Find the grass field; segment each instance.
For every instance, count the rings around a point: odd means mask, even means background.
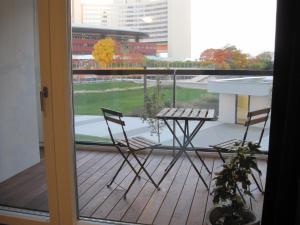
[[[126,88],[142,86],[143,85],[132,82],[124,81],[120,82],[115,82],[96,83],[88,84],[78,84],[74,85],[74,90],[104,90],[117,88],[119,89],[123,89],[123,91],[116,91],[100,93],[78,93],[74,94],[74,105],[75,115],[101,115],[100,107],[104,107],[111,108],[115,110],[123,112],[126,116],[139,116],[143,109],[144,105],[144,92],[143,88],[134,90],[126,90]],[[205,90],[176,87],[176,107],[205,107],[206,105],[210,105],[215,108],[218,103],[218,95],[216,94],[209,93]],[[172,101],[172,86],[162,86],[163,99],[166,105],[170,105]],[[151,95],[155,89],[154,87],[149,87],[146,94]]]
[[[77,141],[92,142],[110,143],[111,141],[111,139],[109,138],[101,137],[91,136],[89,135],[75,134],[75,140]]]
[[[136,82],[120,81],[110,81],[106,82],[96,83],[78,84],[74,84],[73,87],[74,91],[91,90],[104,90],[118,88],[122,88],[141,87],[143,86],[143,84],[135,83]]]

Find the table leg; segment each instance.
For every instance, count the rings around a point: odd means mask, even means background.
[[[182,151],[186,154],[185,155],[190,162],[192,166],[195,170],[204,184],[207,189],[208,191],[209,189],[209,188],[207,184],[202,176],[200,172],[197,168],[188,154],[185,150]]]

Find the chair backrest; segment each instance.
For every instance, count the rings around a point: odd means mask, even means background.
[[[101,108],[102,112],[108,128],[109,134],[114,145],[115,143],[116,145],[116,141],[113,135],[110,125],[110,123],[113,123],[121,126],[123,133],[123,135],[125,139],[128,146],[129,146],[128,140],[127,137],[124,126],[125,126],[125,122],[126,121],[122,120],[123,116],[124,115],[120,112],[105,108]]]
[[[247,117],[247,119],[244,125],[246,126],[246,128],[242,144],[243,146],[247,138],[249,127],[256,124],[263,123],[263,124],[259,138],[258,144],[260,145],[264,132],[268,118],[269,118],[270,108],[265,108],[257,110],[248,112]]]

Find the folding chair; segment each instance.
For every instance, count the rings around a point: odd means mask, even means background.
[[[140,171],[144,171],[146,175],[156,188],[159,190],[159,186],[157,184],[153,179],[145,167],[145,163],[146,163],[154,148],[161,145],[152,141],[142,137],[138,137],[128,138],[125,131],[125,123],[122,119],[123,116],[121,112],[114,111],[110,109],[105,108],[101,108],[107,125],[111,140],[113,144],[124,159],[122,163],[115,174],[112,179],[107,185],[109,188],[114,181],[125,164],[126,162],[132,170],[135,174],[135,175],[129,186],[124,194],[123,198],[126,198],[126,195],[130,189],[137,178],[140,178]],[[114,138],[110,125],[110,123],[116,124],[121,126],[123,134],[124,139],[120,140]],[[150,150],[142,163],[136,153],[146,149]],[[140,169],[137,170],[128,159],[131,154],[137,162]],[[122,150],[123,147],[127,150]]]
[[[263,123],[260,134],[258,142],[253,144],[256,144],[260,146],[263,136],[265,129],[266,124],[269,116],[270,110],[270,108],[265,108],[259,110],[248,112],[247,117],[247,119],[244,125],[246,126],[245,132],[242,140],[237,139],[233,139],[214,145],[210,145],[210,147],[213,147],[218,153],[222,161],[225,162],[225,158],[223,157],[222,153],[229,153],[235,145],[239,145],[239,144],[243,146],[248,143],[247,138],[249,127],[256,124]],[[259,191],[263,193],[264,192],[263,187],[263,185],[261,179],[261,174],[259,174],[260,185],[252,172],[252,177],[256,184]],[[258,154],[266,154],[262,151],[259,151]]]

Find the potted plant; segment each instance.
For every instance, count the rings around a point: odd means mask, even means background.
[[[220,172],[216,173],[215,182],[215,186],[212,193],[213,195],[214,208],[210,209],[206,218],[206,225],[256,225],[260,224],[260,221],[250,209],[244,201],[244,197],[249,196],[250,198],[254,198],[250,190],[251,182],[248,175],[251,175],[252,169],[261,174],[261,172],[258,168],[254,154],[258,152],[259,146],[250,142],[243,146],[237,143],[232,149],[231,151],[236,153],[234,157],[228,162],[223,164],[223,168]]]

